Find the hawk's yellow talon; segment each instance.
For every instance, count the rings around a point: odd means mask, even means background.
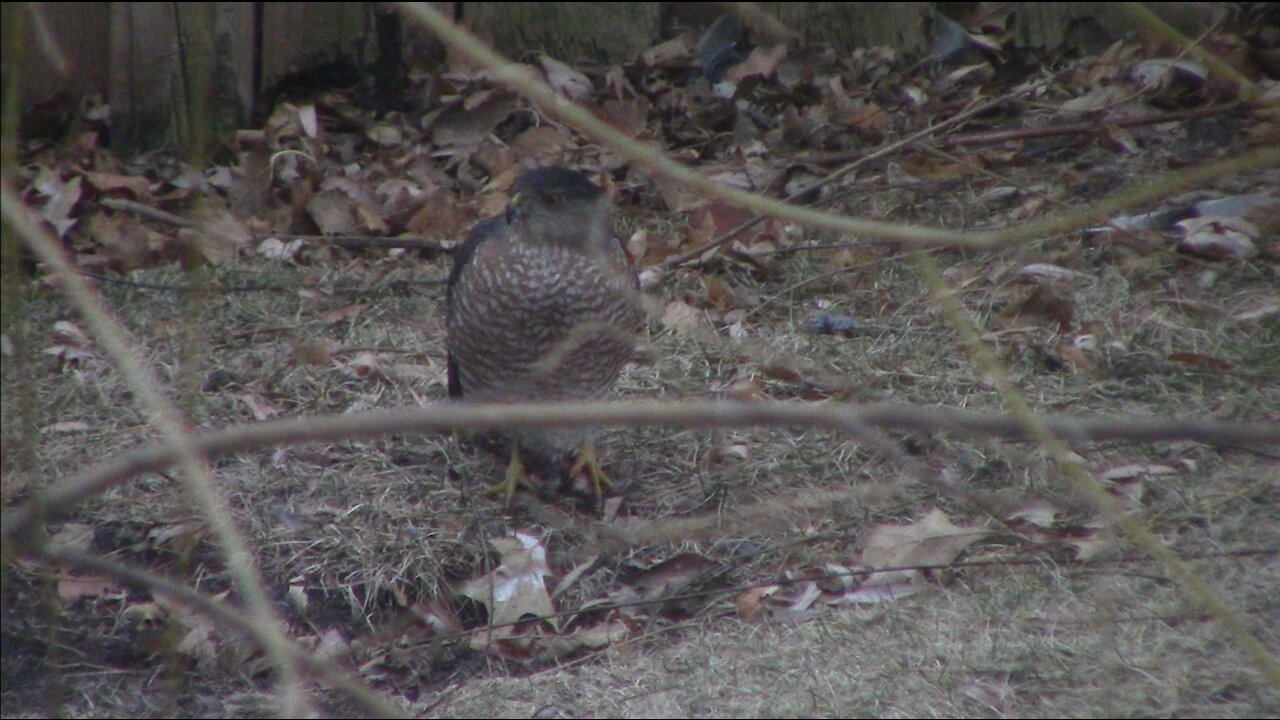
[[[530,479],[529,475],[521,460],[518,447],[513,447],[510,460],[505,475],[504,480],[487,488],[485,495],[505,495],[505,505],[509,507],[512,503],[515,494],[520,487],[533,491],[536,489],[534,484]]]
[[[580,445],[577,457],[570,470],[571,477],[576,477],[579,472],[586,470],[596,498],[603,498],[605,487],[612,489],[613,483],[600,466],[595,451],[593,442],[585,441]]]

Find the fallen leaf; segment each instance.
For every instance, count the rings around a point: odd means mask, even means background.
[[[368,306],[362,303],[356,303],[327,312],[323,317],[323,321],[327,324],[331,325],[351,320],[359,316]]]
[[[1046,263],[1034,263],[1023,266],[1018,272],[1024,276],[1037,280],[1044,280],[1060,282],[1065,282],[1087,278],[1085,274],[1055,265]]]
[[[1112,85],[1105,85],[1096,87],[1085,94],[1063,102],[1058,109],[1065,114],[1078,114],[1106,109],[1129,98],[1130,92],[1121,87]]]
[[[761,47],[754,48],[747,59],[728,69],[725,76],[729,81],[738,84],[750,77],[768,77],[773,75],[779,65],[787,57],[787,47],[783,45],[777,45],[769,48]]]
[[[297,109],[296,115],[299,127],[306,136],[314,139],[319,137],[320,126],[319,125],[317,112],[314,103],[307,103]]]
[[[1076,562],[1086,562],[1103,555],[1116,545],[1112,540],[1092,534],[1086,536],[1066,539],[1065,543],[1076,549],[1075,558]]]
[[[798,617],[807,613],[813,604],[821,595],[821,591],[816,582],[811,581],[804,584],[800,594],[779,615],[783,617],[787,616]]]
[[[282,409],[256,395],[247,393],[241,393],[233,395],[248,407],[254,418],[259,421],[263,421],[279,415],[283,412]]]
[[[314,338],[307,340],[300,340],[293,345],[291,356],[291,361],[296,364],[318,366],[328,365],[332,360],[334,344],[326,338]]]
[[[924,565],[945,565],[953,562],[960,553],[971,544],[990,534],[989,530],[976,527],[962,527],[954,525],[941,509],[934,509],[923,517],[909,525],[881,524],[873,527],[867,537],[861,558],[862,565],[872,568],[879,568]],[[883,573],[878,573],[867,581],[872,580]]]
[[[278,261],[295,259],[306,244],[303,240],[297,239],[287,242],[282,241],[277,238],[267,238],[258,245],[257,253],[269,259]]]
[[[1140,62],[1131,70],[1131,77],[1144,92],[1151,95],[1160,95],[1177,84],[1190,88],[1199,88],[1208,78],[1206,67],[1195,61],[1187,58],[1156,58]]]
[[[167,612],[162,605],[154,601],[131,603],[120,613],[124,619],[133,625],[148,628],[158,627],[167,616]]]
[[[665,327],[681,334],[696,337],[712,330],[710,323],[703,312],[680,300],[673,300],[665,306],[660,322]]]
[[[545,578],[551,575],[547,562],[545,549],[536,537],[523,533],[516,533],[512,538],[495,538],[490,543],[502,554],[500,565],[488,574],[468,581],[462,587],[460,594],[484,605],[489,609],[489,625],[507,627],[495,629],[495,637],[505,637],[511,635],[513,624],[527,616],[546,619],[554,628],[556,623],[553,617],[555,610],[546,586]]]
[[[537,58],[544,71],[548,84],[556,91],[574,101],[583,101],[590,97],[594,91],[591,81],[586,75],[564,63],[557,60],[544,53],[540,53]]]
[[[637,138],[648,134],[648,117],[652,104],[646,97],[641,96],[625,100],[610,99],[606,101],[596,109],[595,114],[602,120],[629,137]]]
[[[870,136],[881,136],[891,128],[893,119],[892,115],[879,105],[873,102],[857,101],[841,106],[834,114],[835,120],[845,126],[857,129]]]
[[[306,208],[308,214],[322,234],[331,235],[348,235],[353,233],[358,225],[354,212],[355,202],[344,193],[334,190],[328,190],[313,195],[308,202]]]
[[[445,386],[447,382],[446,370],[442,364],[393,363],[382,367],[382,374],[387,380],[398,383],[421,385],[428,387],[435,386]]]
[[[508,173],[518,172],[519,167],[517,163],[521,156],[508,144],[502,145],[487,139],[479,145],[470,156],[470,162],[476,170],[487,174],[491,180],[501,177]]]
[[[483,140],[518,107],[516,95],[500,90],[491,90],[470,96],[465,100],[446,107],[432,119],[429,128],[432,139],[437,146],[447,148],[463,148],[475,146]]]
[[[556,600],[566,592],[587,572],[595,567],[600,555],[597,553],[591,555],[583,561],[578,563],[568,572],[561,578],[552,595],[552,599]]]
[[[651,600],[670,596],[711,574],[719,571],[719,565],[706,557],[692,553],[681,553],[653,566],[636,572],[627,574],[623,582],[635,591],[640,598]]]
[[[673,212],[686,212],[702,206],[708,201],[703,195],[682,183],[663,176],[654,175],[652,179],[668,209]]]
[[[124,589],[112,578],[99,575],[69,575],[58,578],[57,591],[60,598],[67,601],[74,601],[82,598],[109,595],[124,594]]]
[[[127,223],[118,216],[110,216],[95,212],[85,219],[84,227],[94,242],[103,250],[105,255],[115,261],[115,267],[126,272],[135,269],[146,267],[152,264],[153,248],[146,234],[139,231],[136,225]]]
[[[144,177],[87,171],[80,171],[84,178],[95,188],[104,193],[119,190],[125,190],[136,199],[146,199],[151,197],[150,182]]]
[[[239,216],[228,208],[212,202],[201,203],[193,215],[194,229],[182,229],[178,235],[190,242],[201,255],[211,264],[216,265],[229,263],[236,258],[241,250],[251,248],[255,241],[253,232]]]
[[[1001,319],[1006,325],[1029,325],[1045,327],[1060,332],[1066,332],[1071,329],[1075,310],[1075,304],[1072,298],[1046,285],[1036,285],[1028,297],[1002,314]]]
[[[476,219],[474,210],[461,203],[448,191],[441,188],[436,188],[427,192],[421,206],[405,224],[405,230],[415,236],[438,239],[454,239],[463,237]]]
[[[78,325],[69,321],[56,321],[52,327],[52,337],[55,342],[81,349],[88,349],[92,347],[92,342]]]
[[[1034,525],[1046,528],[1052,526],[1057,519],[1059,511],[1053,504],[1041,499],[1030,499],[1021,503],[1008,517],[1012,520],[1024,520]]]
[[[561,654],[568,654],[579,649],[599,649],[623,641],[631,635],[631,629],[625,622],[620,619],[613,620],[577,630],[564,638],[570,643],[563,649]]]
[[[829,604],[834,605],[863,604],[875,604],[895,601],[918,594],[922,590],[918,574],[876,573],[879,580],[875,583],[864,583],[855,589],[835,597]]]
[[[1258,228],[1261,234],[1274,231],[1280,223],[1280,196],[1259,193],[1227,196],[1198,202],[1191,208],[1198,217],[1213,217],[1227,219],[1241,219]]]
[[[378,354],[368,351],[362,351],[341,366],[341,370],[349,376],[362,379],[381,377],[383,361]]]
[[[780,586],[773,585],[752,588],[738,596],[734,601],[738,614],[742,619],[749,620],[759,618],[763,613],[765,609],[762,601],[767,597],[776,593],[780,590]]]
[[[309,603],[309,599],[307,594],[305,585],[297,583],[291,583],[288,588],[287,593],[287,597],[296,610],[300,612],[305,611]]]
[[[90,548],[96,531],[93,526],[86,523],[67,522],[62,524],[60,528],[50,536],[48,542],[55,547],[85,551]]]
[[[692,64],[693,58],[693,50],[696,39],[694,31],[686,31],[643,52],[640,57],[641,64],[648,67],[684,67]]]
[[[1103,127],[1097,131],[1096,136],[1099,145],[1112,152],[1127,154],[1136,154],[1141,152],[1143,148],[1132,132],[1123,127],[1111,125]]]
[[[312,651],[319,659],[326,660],[345,657],[349,655],[351,650],[351,645],[344,636],[341,631],[336,628],[330,628],[317,638]]]
[[[194,622],[194,626],[189,628],[178,641],[173,649],[180,654],[194,659],[201,664],[208,664],[216,660],[219,652],[219,642],[215,633],[215,628],[211,623],[189,616],[185,619],[188,624]]]
[[[380,124],[369,128],[366,132],[366,136],[377,145],[386,148],[393,148],[399,146],[404,142],[404,138],[402,130],[394,125],[384,124]]]
[[[45,167],[41,167],[37,176],[30,187],[48,199],[40,209],[40,214],[54,229],[59,238],[64,237],[69,229],[78,221],[70,216],[75,209],[82,195],[81,176],[76,176],[64,181],[58,171]]]
[[[1177,243],[1178,250],[1185,253],[1211,259],[1243,259],[1252,257],[1258,254],[1258,248],[1254,241],[1259,235],[1257,227],[1242,218],[1228,218],[1216,216],[1197,217],[1179,221],[1176,226],[1183,234]]]
[[[58,321],[53,324],[52,333],[53,345],[43,350],[43,354],[50,355],[56,359],[59,367],[76,366],[82,361],[97,359],[97,355],[88,336],[76,324],[69,321]]]

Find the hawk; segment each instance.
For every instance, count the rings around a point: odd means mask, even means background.
[[[507,402],[599,399],[608,392],[631,357],[645,318],[636,271],[612,229],[606,193],[582,173],[559,166],[526,171],[517,181],[506,213],[477,224],[457,251],[447,285],[448,377],[449,397],[476,401]],[[511,430],[511,456],[504,480],[489,491],[504,494],[509,505],[518,487],[534,488],[525,462],[563,464],[572,456],[571,477],[585,470],[597,498],[612,484],[599,465],[588,428]]]

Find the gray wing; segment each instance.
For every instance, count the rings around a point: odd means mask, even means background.
[[[453,265],[447,281],[446,296],[446,316],[451,320],[453,312],[453,297],[456,286],[462,273],[473,257],[478,247],[483,243],[507,230],[507,224],[504,216],[500,215],[483,221],[474,226],[466,239],[454,252]],[[460,399],[464,395],[457,361],[450,351],[447,358],[448,395],[451,399]]]

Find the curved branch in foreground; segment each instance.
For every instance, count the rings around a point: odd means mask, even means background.
[[[1197,187],[1226,175],[1264,168],[1280,163],[1280,148],[1262,147],[1229,158],[1171,173],[1165,173],[1139,187],[1066,214],[1048,217],[1001,230],[963,232],[844,217],[786,203],[719,183],[670,159],[660,147],[636,141],[559,94],[524,67],[501,56],[427,3],[398,2],[408,18],[429,30],[452,51],[486,69],[494,80],[538,106],[541,110],[610,148],[623,157],[690,188],[752,211],[807,226],[901,242],[919,247],[938,245],[987,249],[1024,242],[1097,224],[1119,210]]]
[[[435,403],[421,407],[371,411],[353,415],[290,418],[230,427],[193,436],[193,447],[206,458],[265,447],[405,433],[524,428],[603,426],[625,427],[660,426],[691,428],[763,426],[812,426],[861,436],[868,426],[885,430],[956,433],[1019,440],[1031,439],[1026,426],[1015,417],[946,408],[883,404],[857,406],[826,403],[737,402],[729,401],[671,402],[622,402],[499,404]],[[1049,432],[1067,442],[1078,443],[1101,440],[1145,442],[1188,440],[1207,444],[1257,446],[1280,444],[1280,427],[1202,419],[1165,419],[1149,417],[1046,416],[1041,420]],[[3,540],[23,543],[34,516],[53,517],[81,501],[139,474],[161,470],[175,462],[175,452],[163,444],[153,444],[115,456],[42,493],[35,513],[30,506],[4,512],[2,523]]]
[[[166,593],[264,649],[272,640],[270,632],[244,611],[212,598],[184,584],[153,572],[118,561],[69,548],[45,547],[39,553],[43,560],[60,565],[104,574],[153,592]],[[404,711],[357,680],[355,674],[344,669],[333,660],[302,649],[291,640],[284,646],[293,660],[316,679],[340,691],[370,717],[389,718],[410,718]]]

